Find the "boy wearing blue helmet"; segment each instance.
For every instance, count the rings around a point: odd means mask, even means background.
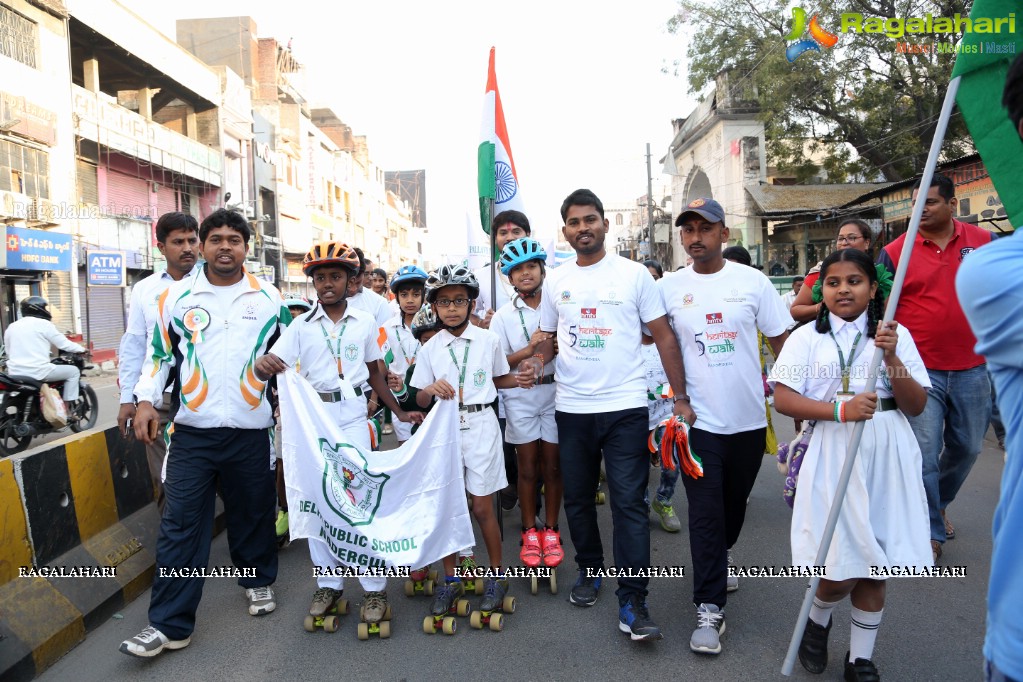
[[[393,354],[393,359],[387,365],[388,388],[398,397],[405,389],[405,378],[407,370],[414,365],[420,345],[411,328],[413,319],[424,303],[424,294],[427,274],[417,266],[406,265],[398,269],[391,281],[389,287],[399,307],[399,313],[387,322],[384,326],[389,346]],[[411,437],[412,423],[397,422],[393,424],[394,433],[400,445]]]
[[[562,481],[559,463],[558,436],[555,420],[555,400],[553,343],[548,334],[539,331],[539,310],[547,255],[539,242],[527,237],[513,240],[504,246],[499,261],[502,273],[508,277],[515,293],[513,297],[494,314],[489,328],[497,334],[510,366],[523,374],[533,372],[537,382],[531,390],[518,388],[502,391],[506,417],[505,440],[516,447],[518,462],[518,489],[522,523],[521,560],[527,567],[536,568],[542,562],[548,567],[556,567],[564,557],[558,524],[562,493]],[[536,516],[537,481],[541,472],[544,484],[546,522],[538,530]]]

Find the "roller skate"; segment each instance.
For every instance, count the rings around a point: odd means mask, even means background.
[[[530,592],[534,595],[538,594],[540,580],[545,577],[549,582],[551,594],[557,594],[558,589],[556,572],[556,568],[561,562],[564,555],[560,533],[557,529],[545,526],[540,535],[545,569],[542,575],[540,570],[534,575],[530,575]]]
[[[391,608],[387,601],[386,592],[380,591],[366,592],[360,612],[360,622],[357,629],[358,640],[368,640],[371,634],[377,634],[382,640],[390,637]]]
[[[460,576],[466,585],[466,592],[471,592],[477,595],[482,595],[484,587],[483,579],[476,576],[478,568],[474,555],[471,554],[459,557],[460,567],[459,565]]]
[[[437,570],[432,570],[428,566],[418,569],[411,570],[409,574],[409,578],[404,585],[404,590],[407,597],[413,597],[418,594],[422,594],[428,596],[433,596],[438,575]]]
[[[338,629],[340,622],[338,616],[348,614],[348,601],[342,598],[343,591],[330,588],[320,588],[315,591],[309,613],[305,618],[303,626],[307,632],[315,632],[317,628],[321,628],[326,632],[334,632]]]
[[[289,520],[289,516],[287,511],[282,509],[278,511],[275,526],[275,530],[277,546],[281,548],[287,547],[290,543]]]
[[[595,503],[598,505],[603,505],[606,501],[606,495],[602,488],[603,485],[606,481],[606,475],[604,470],[602,467],[600,470],[597,487],[595,493]]]
[[[522,534],[521,545],[520,558],[523,564],[530,568],[535,568],[539,567],[541,560],[541,554],[540,535],[537,531],[536,527],[525,529]]]
[[[507,596],[508,586],[507,578],[487,578],[485,582],[484,594],[478,611],[473,611],[470,615],[470,626],[476,629],[487,627],[492,631],[498,632],[503,630],[503,614],[512,614],[515,609],[515,597]]]
[[[457,630],[455,615],[464,616],[470,612],[468,599],[462,598],[465,592],[461,580],[446,580],[437,587],[431,609],[431,615],[424,618],[423,629],[426,634],[434,634],[439,630],[448,635],[453,635]]]

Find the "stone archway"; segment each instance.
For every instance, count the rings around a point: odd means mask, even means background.
[[[692,169],[687,179],[683,196],[683,200],[680,209],[696,198],[713,198],[713,192],[708,175],[698,166]]]

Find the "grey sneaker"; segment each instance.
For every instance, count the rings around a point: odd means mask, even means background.
[[[720,635],[725,632],[725,614],[714,604],[701,604],[697,610],[697,627],[691,636],[690,647],[693,652],[708,654],[717,654],[721,653]]]
[[[246,595],[249,601],[249,614],[255,616],[266,614],[275,610],[276,606],[275,597],[272,589],[269,585],[260,587],[246,589]]]
[[[730,574],[726,574],[726,592],[736,592],[739,588],[739,581],[737,576],[734,576]],[[734,562],[732,550],[727,550],[727,566],[729,570],[734,569]]]
[[[122,642],[118,650],[128,655],[139,657],[155,657],[166,649],[174,650],[184,648],[190,644],[190,637],[180,640],[171,640],[153,626],[147,626],[143,631],[131,638]]]
[[[652,502],[651,507],[654,513],[658,515],[660,519],[660,525],[665,531],[674,533],[681,531],[681,524],[671,504],[664,504],[655,498]]]

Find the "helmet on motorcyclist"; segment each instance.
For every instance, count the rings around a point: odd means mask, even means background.
[[[42,296],[33,295],[22,300],[20,304],[20,309],[23,317],[35,317],[47,320],[52,320],[52,316],[48,309],[48,301]]]

